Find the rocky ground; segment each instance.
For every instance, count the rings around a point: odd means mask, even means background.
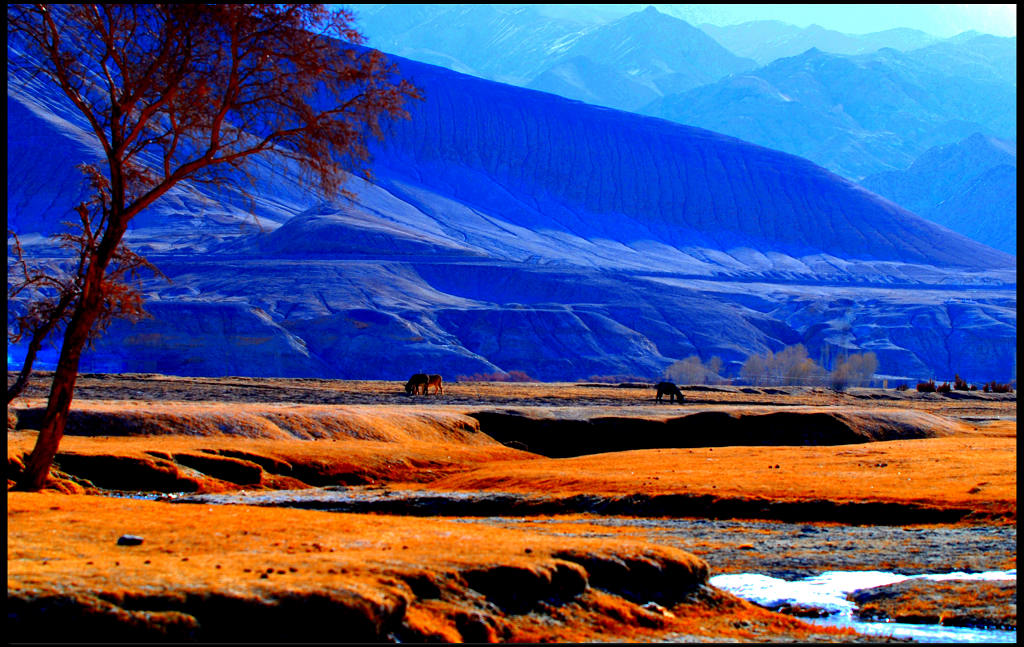
[[[830,570],[890,570],[907,574],[1014,569],[1016,556],[1016,394],[957,393],[946,395],[861,389],[839,394],[817,389],[691,387],[683,404],[656,404],[650,385],[447,383],[444,394],[407,397],[401,383],[316,380],[196,379],[149,375],[83,375],[52,485],[68,494],[8,493],[8,594],[19,635],[77,640],[100,632],[129,639],[222,640],[232,614],[273,614],[293,632],[273,634],[260,622],[238,639],[315,640],[324,623],[292,609],[347,609],[365,640],[735,640],[866,641],[759,608],[705,584],[708,574],[754,572],[791,579]],[[958,618],[964,623],[1004,625],[1015,612],[1015,590],[974,582],[877,596],[870,608],[881,617]],[[47,383],[43,374],[8,412],[8,485],[33,441]],[[601,432],[645,448],[610,451],[592,439]],[[725,424],[745,445],[712,442]],[[119,546],[122,534],[143,537],[140,546]],[[679,583],[669,585],[655,572],[678,572]],[[798,446],[783,437],[805,427]],[[46,634],[57,623],[72,634]],[[935,600],[931,610],[919,608],[922,598]]]

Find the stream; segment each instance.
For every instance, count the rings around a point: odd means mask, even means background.
[[[937,580],[1016,580],[1016,569],[1006,571],[991,571],[980,573],[965,573],[959,572],[910,576],[881,571],[828,571],[816,576],[793,580],[786,580],[753,573],[738,573],[713,576],[709,581],[712,585],[771,609],[785,604],[822,610],[830,614],[822,618],[805,618],[807,622],[827,626],[850,627],[861,633],[872,635],[911,639],[922,642],[985,643],[1016,643],[1016,631],[923,624],[862,621],[854,615],[855,605],[845,596],[857,590],[887,585],[914,578]]]

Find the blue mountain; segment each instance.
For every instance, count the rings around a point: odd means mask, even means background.
[[[754,59],[760,65],[766,65],[777,59],[798,55],[812,48],[836,54],[865,54],[887,47],[902,51],[917,49],[933,44],[940,39],[918,30],[899,28],[859,35],[846,34],[813,24],[805,28],[774,20],[763,20],[720,26],[701,23],[700,28],[736,55]]]
[[[935,225],[804,159],[702,129],[586,104],[395,57],[404,75],[425,90],[426,101],[412,105],[412,120],[391,123],[385,141],[375,148],[374,182],[350,181],[355,199],[316,204],[291,181],[285,162],[270,157],[260,166],[252,197],[263,232],[239,229],[246,213],[238,196],[204,193],[202,187],[181,187],[196,201],[165,200],[133,228],[129,237],[173,282],[146,285],[151,319],[135,324],[116,322],[83,361],[83,370],[154,371],[186,375],[267,375],[399,379],[421,370],[455,375],[519,370],[544,380],[573,380],[601,374],[655,377],[672,361],[694,354],[721,357],[732,375],[748,354],[804,342],[814,358],[871,350],[878,355],[883,376],[1006,379],[1012,373],[1015,325],[1015,258]],[[76,199],[74,164],[89,153],[80,128],[54,91],[10,73],[8,149],[27,152],[45,140],[48,155],[9,155],[9,217],[39,258],[54,251],[33,234],[53,229],[54,214]],[[19,178],[55,176],[49,210],[34,206]],[[24,349],[12,345],[8,361],[16,363]],[[22,138],[30,123],[39,136]]]
[[[648,243],[666,245],[724,273],[733,265],[704,252],[748,248],[785,255],[793,259],[827,253],[853,262],[996,267],[1011,262],[1008,256],[937,227],[804,159],[706,130],[609,109],[602,109],[550,95],[451,73],[441,68],[405,61],[402,72],[427,91],[428,100],[416,108],[411,121],[396,124],[378,153],[380,186],[413,202],[416,194],[403,192],[402,183],[414,182],[517,227],[576,242],[583,249],[607,240],[623,245],[622,251],[605,262],[588,258],[587,263],[617,267],[633,256],[633,263],[651,271],[660,267],[630,251],[630,245]],[[685,255],[661,269],[688,270]]]
[[[737,56],[703,32],[678,18],[660,12],[652,6],[612,20],[577,6],[571,13],[544,6],[474,5],[362,5],[356,8],[370,45],[409,58],[488,79],[551,92],[593,104],[630,110],[639,108],[658,97],[710,83],[732,73],[756,67],[755,61]]]
[[[858,56],[826,53],[816,49],[679,94],[664,97],[641,109],[642,113],[729,134],[745,140],[805,157],[847,178],[858,180],[873,173],[905,169],[929,147],[953,143],[979,132],[1011,140],[1016,139],[1016,85],[994,75],[971,76],[933,64],[927,51],[949,51],[937,45],[907,53],[889,49]]]
[[[872,175],[861,181],[862,186],[903,206],[928,219],[1007,253],[1016,254],[1016,176],[1017,168],[1015,143],[976,133],[962,141],[929,149],[905,171],[893,171]]]

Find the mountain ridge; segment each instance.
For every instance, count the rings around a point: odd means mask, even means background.
[[[962,141],[947,145],[934,147],[923,153],[906,171],[892,171],[869,176],[861,182],[862,186],[905,206],[928,219],[1007,253],[1016,255],[1016,149],[1013,143],[976,132]]]
[[[909,167],[913,160],[931,146],[950,143],[979,131],[1011,139],[1015,138],[1016,88],[993,80],[971,81],[938,73],[908,54],[887,50],[860,56],[834,55],[812,48],[797,56],[780,59],[760,69],[732,76],[712,84],[657,100],[639,112],[732,135],[748,141],[803,156],[854,181],[872,173]]]
[[[698,27],[738,55],[753,59],[760,65],[766,65],[777,59],[797,55],[813,47],[832,53],[845,54],[861,54],[888,47],[903,51],[929,45],[941,39],[919,30],[899,28],[859,35],[843,33],[814,24],[804,28],[776,20],[758,20],[732,25],[720,26],[704,23]]]

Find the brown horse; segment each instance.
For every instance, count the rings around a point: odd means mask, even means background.
[[[670,402],[675,401],[682,404],[684,397],[679,388],[674,384],[670,382],[660,382],[654,386],[657,390],[656,399],[657,402],[662,402],[663,395],[668,395]]]
[[[428,375],[428,380],[423,389],[424,396],[426,394],[429,387],[434,387],[434,394],[443,394],[442,381],[442,376],[435,374]]]
[[[407,395],[418,394],[422,388],[423,394],[426,394],[427,385],[428,383],[428,376],[422,373],[418,373],[411,376],[405,387]]]

